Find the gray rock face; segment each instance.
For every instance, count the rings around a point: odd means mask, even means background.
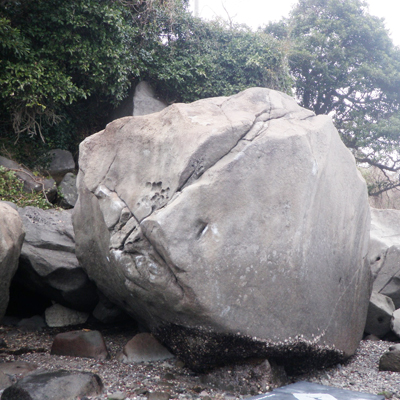
[[[366,333],[375,335],[379,337],[383,337],[386,334],[391,331],[391,325],[392,315],[395,310],[395,307],[391,298],[376,292],[372,292],[369,305],[365,330]]]
[[[157,98],[154,91],[148,82],[142,81],[136,86],[133,98],[133,115],[138,116],[150,114],[161,111],[167,107],[167,104],[163,101]]]
[[[26,237],[22,248],[19,267],[15,277],[17,281],[35,291],[67,307],[82,311],[91,311],[96,305],[98,298],[95,285],[89,280],[86,273],[80,266],[75,254],[75,244],[70,211],[44,210],[33,207],[19,208],[19,212],[26,232]]]
[[[4,389],[12,385],[16,381],[17,377],[20,378],[25,376],[31,373],[37,369],[37,365],[31,363],[21,362],[6,362],[0,363],[0,390]]]
[[[73,400],[87,396],[93,396],[101,394],[103,390],[103,385],[99,376],[88,372],[72,371],[58,370],[60,371],[44,372],[32,374],[20,380],[15,384],[5,389],[2,395],[2,400]]]
[[[7,204],[0,201],[0,320],[3,318],[8,305],[9,297],[9,289],[11,281],[18,267],[18,262],[25,233],[23,227],[22,223],[17,211]]]
[[[400,210],[380,210],[371,208],[371,235],[369,255],[371,265],[371,269],[374,277],[373,290],[389,297],[393,300],[396,309],[400,308]]]
[[[52,179],[44,179],[40,177],[36,177],[33,173],[19,164],[15,162],[4,157],[0,156],[0,166],[4,166],[4,167],[14,171],[17,177],[22,181],[24,185],[23,187],[25,192],[40,192],[44,190],[49,201],[53,201],[55,199],[57,192],[56,182]]]
[[[157,114],[116,120],[81,144],[78,181],[79,196],[73,219],[76,236],[78,258],[90,277],[110,300],[150,327],[154,334],[191,367],[253,356],[256,351],[267,355],[279,348],[282,354],[292,345],[315,354],[323,348],[348,357],[354,352],[363,334],[370,294],[370,272],[367,258],[370,216],[365,183],[356,170],[353,157],[340,140],[330,118],[314,114],[300,107],[288,96],[268,89],[254,88],[228,98],[205,99],[191,104],[175,104]]]
[[[52,158],[49,168],[49,173],[58,184],[60,183],[65,175],[70,172],[74,172],[76,167],[75,162],[72,155],[69,151],[65,150],[58,149],[50,150],[50,155]]]
[[[60,205],[64,208],[73,208],[76,203],[78,195],[76,185],[76,176],[72,173],[67,173],[62,180],[58,188],[60,193],[61,193],[62,197]]]

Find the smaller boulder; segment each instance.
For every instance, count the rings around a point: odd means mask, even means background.
[[[54,339],[51,350],[51,355],[57,355],[79,357],[83,357],[94,358],[100,360],[104,360],[109,358],[109,354],[106,347],[104,339],[99,331],[73,331],[57,334]]]
[[[399,338],[400,336],[400,309],[398,309],[393,312],[391,322],[391,329]]]
[[[60,400],[73,400],[87,396],[95,396],[101,394],[103,390],[103,385],[99,376],[88,372],[58,370],[60,371],[44,372],[29,375],[19,381],[13,385],[4,390],[1,400],[41,400],[45,399]]]
[[[133,116],[138,116],[150,114],[161,111],[168,106],[167,105],[166,102],[157,98],[153,88],[152,88],[148,82],[142,81],[136,86],[133,99]]]
[[[15,282],[28,289],[71,309],[87,312],[92,312],[98,301],[97,290],[95,285],[89,278],[79,263],[75,254],[75,236],[71,218],[72,214],[70,210],[44,210],[29,206],[18,209],[26,234],[19,261],[19,266],[14,278]]]
[[[381,357],[379,361],[379,370],[381,371],[385,371],[400,372],[400,343],[389,347],[389,351],[385,352]]]
[[[391,298],[382,294],[376,292],[372,292],[370,300],[369,305],[366,324],[365,329],[365,333],[375,335],[379,337],[382,337],[389,332],[390,332],[392,315],[395,310],[394,304]]]
[[[55,304],[45,310],[45,314],[46,322],[49,327],[60,327],[81,324],[85,323],[89,317],[88,313],[77,311],[63,306],[59,304]]]
[[[68,172],[74,172],[76,167],[75,162],[72,155],[69,151],[65,150],[58,149],[54,149],[49,152],[49,154],[52,158],[48,171],[54,180],[59,184]]]
[[[22,319],[18,322],[16,326],[21,330],[27,332],[33,332],[40,331],[47,326],[43,317],[38,315],[36,315],[29,318],[26,318]]]
[[[152,334],[146,333],[140,333],[136,335],[125,345],[123,350],[117,357],[118,360],[124,363],[133,363],[146,362],[159,361],[169,359],[175,356],[169,352]]]
[[[76,185],[76,175],[72,173],[67,173],[62,180],[58,187],[59,192],[61,196],[60,206],[64,208],[72,208],[75,206],[78,196]]]

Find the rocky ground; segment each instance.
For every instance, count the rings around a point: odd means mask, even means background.
[[[85,358],[78,358],[50,355],[50,350],[54,336],[58,333],[72,329],[60,328],[47,328],[39,332],[24,332],[12,327],[0,326],[0,339],[6,347],[0,348],[0,363],[14,361],[22,361],[36,364],[39,369],[50,370],[64,369],[69,370],[89,371],[98,374],[102,379],[104,386],[104,392],[101,396],[89,397],[96,400],[114,399],[136,400],[193,399],[228,399],[232,400],[250,397],[210,387],[202,383],[201,377],[185,368],[179,361],[174,359],[162,362],[145,363],[128,365],[118,362],[115,357],[126,343],[136,332],[135,328],[127,326],[115,327],[104,326],[100,329],[104,337],[111,356],[111,360],[101,361]],[[378,371],[378,364],[380,356],[385,352],[392,343],[381,341],[362,341],[356,355],[350,359],[347,363],[323,370],[311,372],[305,375],[288,377],[288,383],[305,380],[326,385],[357,391],[376,394],[384,392],[387,398],[400,399],[400,373]]]

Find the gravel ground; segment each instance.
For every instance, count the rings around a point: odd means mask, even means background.
[[[41,332],[22,332],[13,327],[0,326],[0,337],[6,341],[8,347],[0,350],[0,362],[23,361],[36,364],[40,369],[49,370],[56,370],[60,369],[88,371],[98,374],[102,380],[105,388],[103,395],[89,398],[98,400],[115,399],[137,400],[154,399],[171,399],[188,400],[197,399],[208,400],[213,399],[230,400],[241,399],[246,397],[208,387],[201,383],[199,376],[182,366],[180,362],[174,359],[162,362],[145,363],[128,365],[118,362],[115,358],[125,344],[137,332],[132,329],[126,328],[107,328],[100,329],[104,337],[111,356],[110,360],[100,362],[92,359],[49,355],[54,336],[61,332],[83,327],[77,327],[66,329],[46,329]],[[400,399],[400,373],[378,371],[379,357],[393,344],[390,342],[362,341],[355,356],[344,364],[298,376],[291,376],[288,383],[304,380],[345,389],[375,394],[386,392],[387,398]]]

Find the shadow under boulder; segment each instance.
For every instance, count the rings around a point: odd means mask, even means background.
[[[14,278],[19,285],[70,308],[81,311],[90,312],[94,309],[98,301],[96,285],[89,279],[86,273],[81,267],[75,255],[75,244],[70,211],[66,210],[44,210],[33,207],[18,208],[26,233],[25,240],[22,247],[19,266]]]

